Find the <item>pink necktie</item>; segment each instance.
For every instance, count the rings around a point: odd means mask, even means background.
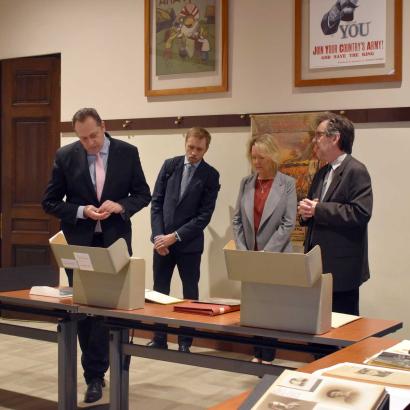
[[[101,198],[102,193],[105,180],[105,171],[103,162],[100,154],[99,151],[96,155],[95,167],[96,187],[96,192],[98,200],[102,199]]]

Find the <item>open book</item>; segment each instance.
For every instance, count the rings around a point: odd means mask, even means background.
[[[313,374],[319,377],[326,375],[330,377],[343,378],[373,384],[379,384],[386,388],[389,398],[390,410],[401,410],[410,408],[410,391],[409,387],[410,379],[410,372],[402,370],[372,366],[366,364],[350,363],[346,362],[336,364],[330,367],[318,370]]]
[[[256,402],[252,404],[252,396],[241,406],[239,410],[278,410],[287,409],[310,410],[342,410],[346,409],[357,410],[383,410],[388,409],[388,396],[383,386],[371,385],[353,381],[335,379],[328,377],[320,377],[305,373],[295,371],[285,370],[265,391]]]

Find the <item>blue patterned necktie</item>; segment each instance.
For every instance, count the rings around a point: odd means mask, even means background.
[[[186,164],[185,164],[183,173],[181,181],[180,192],[180,197],[181,199],[188,185],[193,174],[193,172],[195,168],[192,164],[188,163]]]

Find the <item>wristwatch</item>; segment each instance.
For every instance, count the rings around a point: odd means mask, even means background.
[[[181,242],[181,239],[177,231],[174,232],[175,239],[179,242]]]

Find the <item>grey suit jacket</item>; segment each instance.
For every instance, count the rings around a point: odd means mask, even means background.
[[[292,248],[290,240],[290,236],[295,226],[297,202],[294,179],[280,172],[278,172],[274,180],[265,204],[259,228],[256,234],[257,248],[261,250],[275,252],[291,252]],[[254,205],[255,183],[257,175],[253,174],[242,179],[232,224],[237,249],[246,250],[254,250],[255,246],[254,213]]]

